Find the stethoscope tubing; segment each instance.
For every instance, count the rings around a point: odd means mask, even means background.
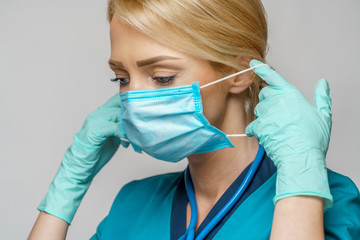
[[[260,144],[259,147],[258,152],[245,177],[238,189],[232,197],[228,202],[217,214],[209,223],[199,234],[196,238],[196,240],[201,240],[205,238],[216,225],[220,222],[236,203],[241,197],[247,188],[254,176],[260,164],[265,152],[264,148]],[[186,231],[183,236],[180,237],[179,240],[193,240],[195,235],[194,231],[196,224],[198,211],[197,208],[195,196],[190,174],[189,167],[186,168],[184,179],[185,177],[185,185],[190,205],[191,211],[191,218],[188,229]]]

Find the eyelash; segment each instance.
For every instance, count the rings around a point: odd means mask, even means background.
[[[165,86],[171,84],[174,80],[177,75],[176,74],[171,76],[157,77],[153,78],[157,85],[161,86]],[[119,86],[123,86],[127,85],[130,80],[129,79],[127,83],[123,83],[121,82],[129,78],[116,78],[118,77],[110,79],[111,82],[115,82],[118,83]],[[154,79],[166,79],[165,81],[159,80],[161,81],[157,81]]]

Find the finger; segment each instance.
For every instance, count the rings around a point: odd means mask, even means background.
[[[274,88],[270,86],[267,86],[263,88],[262,87],[261,92],[260,90],[258,97],[259,95],[259,100],[260,102],[273,96],[279,93],[279,90]]]
[[[314,101],[316,109],[320,111],[323,115],[330,117],[331,117],[332,114],[331,109],[332,104],[330,87],[327,81],[323,78],[318,81],[315,88],[314,95]]]
[[[130,144],[129,140],[125,138],[120,138],[120,144],[125,148],[127,148]]]
[[[120,118],[120,116],[121,110],[118,108],[109,108],[104,111],[103,119],[107,120],[108,121],[115,122],[119,122]]]
[[[287,82],[287,80],[274,70],[269,67],[271,66],[265,65],[258,67],[253,69],[254,72],[259,76],[268,84],[271,86],[276,87],[287,87],[292,86],[291,84]],[[254,59],[250,61],[250,67],[253,67],[261,64],[265,64],[260,61]]]
[[[118,91],[116,94],[111,97],[108,101],[103,104],[102,107],[115,107],[120,108],[121,106],[121,101],[120,94]]]
[[[266,110],[269,110],[269,101],[270,103],[269,99],[271,98],[268,98],[262,101],[257,104],[254,110],[254,114],[258,117],[264,114]]]
[[[121,130],[119,123],[107,122],[109,123],[102,125],[104,126],[99,129],[100,132],[98,133],[105,138],[113,136],[120,140],[123,147],[128,147],[129,143],[128,139],[126,138],[125,137]]]
[[[120,114],[121,112],[120,108],[108,108],[100,107],[89,115],[89,117],[100,120],[103,120],[113,122],[119,122],[120,118]]]
[[[130,142],[128,141],[124,141],[122,138],[121,141],[121,145],[125,148],[127,148],[129,146]]]
[[[253,121],[246,127],[245,132],[245,134],[249,137],[256,136],[256,131],[255,133],[256,127],[258,121],[257,119]]]

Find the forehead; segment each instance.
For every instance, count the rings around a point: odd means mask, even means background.
[[[130,34],[134,34],[141,35],[143,34],[135,30],[136,29],[132,27],[119,19],[118,17],[114,16],[111,21],[110,24],[110,35],[113,36],[120,34],[118,33],[123,33],[125,32]]]
[[[170,55],[178,57],[186,57],[186,54],[178,51],[168,46],[163,45],[152,38],[123,22],[116,17],[112,18],[110,25],[111,54],[115,59],[117,55],[118,56],[132,55],[136,55],[140,58],[152,57],[155,55]]]

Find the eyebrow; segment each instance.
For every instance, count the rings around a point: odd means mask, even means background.
[[[162,55],[161,56],[157,56],[152,58],[147,59],[138,61],[136,62],[138,67],[142,67],[153,64],[160,61],[167,60],[173,60],[180,59],[175,57]],[[125,69],[125,68],[122,62],[110,59],[108,63],[109,63],[110,66],[112,66],[120,68]]]

